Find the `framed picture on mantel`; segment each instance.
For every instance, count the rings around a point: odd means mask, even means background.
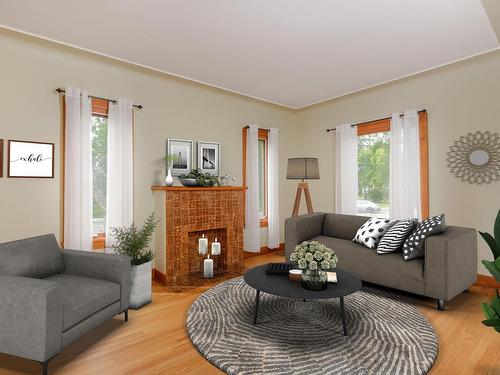
[[[220,143],[216,142],[208,142],[198,141],[198,167],[202,173],[208,173],[212,175],[218,176],[220,173]]]
[[[172,165],[171,172],[173,176],[176,176],[189,173],[193,167],[193,140],[174,139],[170,138],[167,141],[167,156],[172,159],[171,164]]]
[[[9,178],[54,178],[54,143],[36,142],[13,140],[8,140],[8,158],[7,173]]]

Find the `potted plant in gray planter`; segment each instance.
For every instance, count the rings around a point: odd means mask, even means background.
[[[155,257],[153,251],[148,247],[157,224],[160,221],[156,221],[153,212],[146,220],[143,226],[139,228],[133,224],[129,227],[112,228],[112,233],[116,242],[112,247],[116,253],[130,257],[131,263],[131,286],[130,309],[139,309],[152,301],[152,293],[151,289],[152,283],[152,259]]]

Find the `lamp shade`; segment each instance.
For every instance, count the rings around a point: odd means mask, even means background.
[[[318,158],[289,158],[287,166],[287,179],[319,179],[319,171]]]

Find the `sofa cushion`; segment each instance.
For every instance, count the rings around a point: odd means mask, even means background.
[[[417,258],[423,257],[425,254],[425,239],[431,236],[444,232],[446,227],[445,224],[445,214],[440,215],[428,218],[418,224],[414,232],[406,240],[403,245],[403,257],[406,261]]]
[[[377,253],[363,246],[348,240],[323,236],[315,236],[312,240],[320,242],[333,249],[338,257],[338,262],[337,267],[347,271],[364,281],[373,283],[398,289],[418,294],[425,294],[424,269],[424,262],[422,258],[411,262],[405,262],[402,258],[400,253],[393,253],[382,256],[377,255]]]
[[[361,244],[370,249],[375,249],[380,241],[384,235],[396,222],[395,220],[375,217],[371,218],[359,228],[356,234],[352,240],[354,242]]]
[[[418,221],[417,219],[408,219],[395,223],[384,235],[380,241],[377,247],[377,254],[384,254],[399,251],[401,251],[403,244],[405,241],[413,231]]]
[[[65,331],[82,321],[88,317],[120,299],[120,285],[116,283],[109,281],[62,273],[56,275],[50,276],[44,279],[57,282],[63,288],[63,330]]]
[[[359,228],[371,218],[368,217],[355,215],[351,215],[337,214],[331,213],[326,215],[323,224],[323,235],[347,240],[352,240],[356,233]]]
[[[6,275],[39,278],[43,278],[47,276],[56,274],[64,271],[64,267],[63,258],[57,240],[53,234],[49,234],[30,238],[7,242],[0,244],[0,274]]]

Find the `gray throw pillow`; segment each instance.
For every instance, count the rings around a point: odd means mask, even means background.
[[[375,217],[371,218],[359,228],[353,240],[355,242],[363,245],[371,249],[375,249],[383,236],[387,231],[396,221],[388,219]]]
[[[396,222],[384,235],[380,241],[377,247],[377,254],[383,254],[401,251],[403,245],[405,241],[413,231],[418,221],[417,219],[410,219]]]
[[[403,257],[406,261],[425,256],[425,239],[433,235],[441,233],[445,231],[445,215],[441,214],[427,219],[418,224],[415,230],[403,244]]]

